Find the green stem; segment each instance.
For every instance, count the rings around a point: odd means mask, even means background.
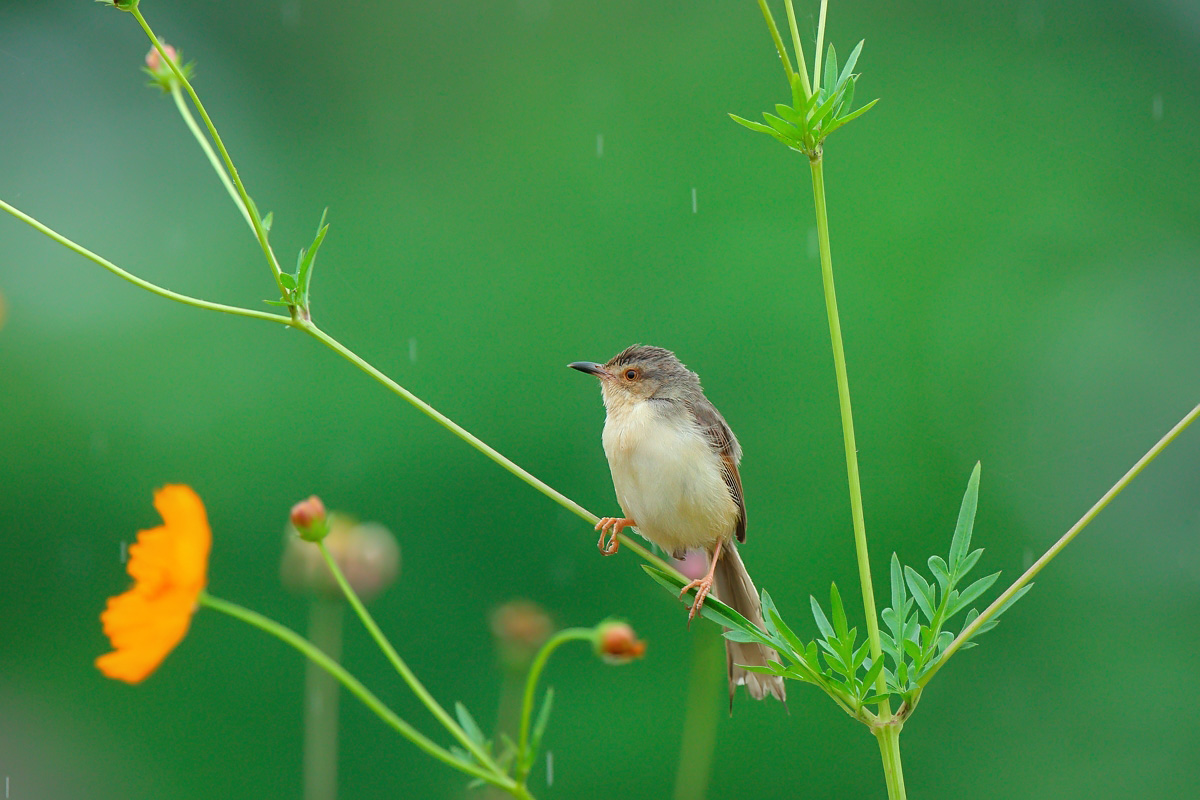
[[[769,29],[771,36],[783,65],[790,86],[795,72],[791,64],[790,58],[781,37],[777,26],[766,0],[759,0],[759,5]],[[804,69],[803,59],[799,57],[799,62]],[[790,12],[790,0],[788,4]]]
[[[906,794],[899,745],[900,726],[892,724],[880,727],[875,732],[880,748],[889,800],[906,800]]]
[[[429,755],[453,768],[510,792],[517,788],[515,782],[503,774],[490,772],[476,765],[464,762],[422,734],[394,713],[356,678],[326,654],[292,630],[264,616],[237,604],[220,599],[202,591],[198,598],[198,603],[238,619],[275,637],[294,648],[332,675],[351,693],[388,725]]]
[[[382,632],[345,578],[323,541],[316,542],[325,561],[347,600],[371,636],[392,665],[412,691],[431,713],[476,760],[487,769],[497,774],[503,774],[490,755],[477,743],[471,739],[453,718],[437,702],[403,660]]]
[[[99,265],[125,280],[156,295],[198,308],[291,325],[292,319],[280,315],[207,301],[169,290],[138,277],[122,269],[106,259],[83,247],[0,199],[0,208],[16,218],[26,223],[57,243]]]
[[[403,387],[318,327],[310,321],[297,321],[296,325],[352,363],[384,386],[410,403],[427,416],[454,434],[510,473],[581,518],[594,525],[600,519],[579,504],[539,479],[512,461]],[[644,560],[666,571],[678,575],[675,569],[625,534],[621,534],[619,538],[623,546],[632,550]]]
[[[338,732],[338,713],[339,697],[336,679],[311,660],[307,667],[305,684],[303,784],[305,800],[333,800],[337,793]],[[311,601],[308,633],[310,642],[336,662],[341,659],[344,604],[338,599],[316,597]]]
[[[199,145],[236,206],[251,229],[254,230],[254,225],[249,212],[239,196],[236,189],[207,138],[200,129],[193,115],[184,100],[178,83],[172,83],[170,93],[180,114]]]
[[[871,655],[873,662],[883,657],[869,562],[849,386],[833,276],[823,174],[823,164],[819,153],[809,161],[812,175],[822,277],[833,352],[846,459],[856,553]],[[886,722],[890,717],[890,703],[885,699],[880,704],[879,718]],[[886,694],[885,676],[881,672],[876,683],[877,694]]]
[[[588,628],[567,628],[557,632],[542,646],[531,664],[526,680],[521,712],[520,729],[518,743],[519,780],[522,784],[527,774],[530,726],[537,684],[551,654],[561,645],[570,641],[593,641],[596,630]]]
[[[952,655],[975,634],[979,627],[996,614],[1020,589],[1026,585],[1055,557],[1119,494],[1129,485],[1148,464],[1152,461],[1200,415],[1200,405],[1197,405],[1178,422],[1135,463],[1075,524],[984,611],[953,640],[937,663],[917,682],[923,688]]]
[[[682,724],[683,731],[673,793],[674,800],[693,800],[707,796],[713,758],[716,746],[720,706],[715,700],[725,679],[723,639],[715,629],[700,630],[693,639],[691,665],[685,712]]]
[[[232,179],[244,209],[250,211],[250,222],[268,264],[272,271],[282,297],[288,297],[288,293],[281,280],[281,269],[269,243],[258,214],[247,192],[219,134],[196,92],[173,59],[166,53],[159,39],[148,24],[136,5],[130,10],[158,52],[162,62],[168,64],[179,84],[184,87],[205,124],[207,129],[221,156],[229,175]]]
[[[301,320],[270,313],[212,302],[171,291],[134,275],[66,237],[0,199],[0,208],[70,250],[86,258],[125,280],[156,295],[193,307],[273,322],[287,326],[300,328],[357,366],[391,391],[408,401],[419,410],[515,476],[560,505],[594,526],[599,518],[568,497],[534,476],[400,385],[331,336],[307,320]],[[621,534],[619,538],[623,545],[644,560],[678,577],[679,573],[673,567],[625,534]]]
[[[815,83],[810,83],[809,74],[805,63],[804,54],[799,34],[792,0],[786,0],[786,8],[793,45],[795,49],[798,68],[806,98],[811,97]]]
[[[827,0],[821,1],[814,56],[813,87],[821,87],[821,71],[822,53],[824,45],[824,38],[826,22]]]

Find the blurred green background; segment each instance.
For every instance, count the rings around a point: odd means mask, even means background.
[[[199,66],[195,80],[261,210],[276,213],[272,239],[285,264],[310,238],[325,205],[332,223],[314,280],[317,322],[420,396],[599,515],[617,511],[599,439],[603,413],[594,381],[563,366],[574,359],[603,360],[633,341],[672,347],[696,371],[744,444],[749,570],[806,636],[808,594],[858,596],[841,438],[817,261],[808,173],[803,158],[730,122],[727,111],[753,118],[788,94],[756,3],[744,2],[176,2],[143,0],[149,22]],[[278,567],[287,508],[307,494],[394,529],[404,551],[401,581],[372,605],[380,623],[436,696],[493,722],[501,684],[487,613],[506,599],[532,598],[565,627],[623,615],[649,642],[645,660],[613,669],[574,646],[552,661],[554,786],[532,781],[539,798],[669,798],[675,779],[690,662],[713,626],[685,628],[683,611],[625,555],[600,558],[592,531],[302,334],[170,303],[133,288],[8,217],[0,220],[0,511],[5,539],[0,574],[0,769],[12,798],[299,797],[303,660],[277,642],[207,610],[158,672],[138,688],[104,680],[91,663],[106,647],[97,618],[107,596],[126,588],[120,545],[157,521],[150,494],[165,482],[189,482],[205,499],[214,531],[210,590],[303,629],[306,604],[279,587]],[[844,53],[864,37],[859,99],[883,98],[875,110],[829,140],[826,171],[835,263],[855,407],[870,545],[882,591],[890,552],[915,565],[946,548],[971,465],[984,463],[976,541],[1006,586],[1200,397],[1200,136],[1200,6],[1190,0],[1084,2],[832,3],[827,36]],[[1001,625],[939,674],[901,739],[912,798],[1193,796],[1200,784],[1193,692],[1200,679],[1200,431],[1190,431],[1053,564]],[[0,196],[142,277],[210,299],[258,307],[274,289],[253,240],[173,109],[137,72],[148,44],[132,17],[85,2],[0,2]],[[732,719],[721,712],[708,797],[885,797],[876,742],[811,687],[794,684],[787,708],[739,699]],[[464,797],[462,777],[426,759],[348,698],[342,708],[341,789],[345,797]],[[348,624],[345,663],[405,717],[445,742],[357,626]],[[815,0],[800,7],[802,29],[815,31]]]

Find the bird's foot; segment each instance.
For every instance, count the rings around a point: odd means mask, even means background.
[[[705,577],[693,580],[682,588],[679,596],[681,600],[687,592],[693,589],[697,589],[695,597],[689,611],[688,622],[690,627],[690,623],[703,607],[705,601],[711,591],[714,580],[713,576],[710,571]]]
[[[637,525],[634,520],[627,518],[604,517],[599,520],[594,529],[601,532],[600,538],[598,542],[598,548],[606,557],[618,552],[620,542],[618,536],[625,527]],[[608,535],[608,543],[604,542]]]

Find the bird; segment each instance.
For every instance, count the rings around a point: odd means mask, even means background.
[[[602,439],[622,517],[603,517],[595,526],[601,533],[598,547],[605,556],[618,552],[620,531],[629,526],[678,560],[691,549],[702,549],[710,559],[707,574],[685,586],[680,596],[694,588],[697,593],[689,611],[689,625],[711,593],[759,627],[764,627],[759,595],[738,552],[737,543],[745,541],[747,517],[740,474],[741,446],[724,418],[704,394],[698,375],[687,368],[671,350],[635,343],[604,363],[577,361],[567,366],[595,376],[599,381],[606,413]],[[760,643],[725,640],[731,708],[737,685],[745,685],[752,698],[763,699],[768,693],[783,702],[786,696],[782,677],[742,669],[779,660],[775,651]]]

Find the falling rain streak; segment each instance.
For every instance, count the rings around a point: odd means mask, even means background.
[[[602,157],[603,155],[604,138],[602,133],[598,133],[596,137],[596,154],[598,158]]]
[[[696,187],[692,187],[691,192],[692,210],[693,214],[699,213],[698,212],[697,195],[697,191]]]

